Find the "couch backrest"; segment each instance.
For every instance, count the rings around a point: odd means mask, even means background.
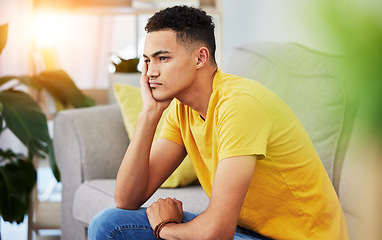
[[[339,57],[326,54],[311,50],[298,44],[285,43],[259,42],[238,47],[234,49],[224,70],[225,72],[253,79],[263,84],[272,90],[290,106],[302,123],[311,139],[336,190],[338,187],[342,165],[351,130],[353,124],[355,100],[349,96],[349,89],[345,84],[344,75],[340,73],[338,66],[343,59]]]

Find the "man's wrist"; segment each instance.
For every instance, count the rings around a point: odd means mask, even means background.
[[[164,239],[160,237],[160,234],[164,227],[169,226],[171,224],[176,224],[180,223],[176,220],[174,219],[169,219],[164,221],[163,221],[157,225],[154,229],[153,233],[156,238],[159,239]]]
[[[162,115],[162,112],[153,110],[147,110],[149,111],[142,110],[139,114],[137,123],[144,123],[144,124],[146,128],[149,126],[154,126],[156,127],[160,120]]]
[[[142,109],[140,113],[139,114],[139,118],[146,118],[148,120],[159,121],[163,113],[163,111],[158,109]]]

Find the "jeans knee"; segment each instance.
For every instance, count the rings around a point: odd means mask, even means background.
[[[88,232],[89,238],[91,240],[105,239],[108,235],[110,230],[109,228],[110,224],[110,220],[114,214],[115,210],[114,208],[109,208],[101,211],[94,216],[91,220],[89,224]]]

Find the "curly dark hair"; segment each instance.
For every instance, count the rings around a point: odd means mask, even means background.
[[[215,26],[212,20],[212,17],[206,14],[206,12],[200,9],[188,6],[175,6],[173,7],[167,8],[156,13],[148,20],[145,29],[148,33],[157,31],[168,30],[172,30],[176,32],[177,40],[185,44],[186,47],[193,50],[197,45],[205,45],[210,52],[211,60],[216,64],[215,57],[216,45],[214,31]]]

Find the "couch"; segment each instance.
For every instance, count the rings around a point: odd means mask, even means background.
[[[223,71],[259,81],[274,91],[291,107],[304,126],[312,140],[317,151],[338,194],[348,225],[350,239],[362,239],[360,228],[362,221],[356,202],[360,194],[354,194],[354,188],[360,185],[359,168],[354,163],[354,155],[349,153],[353,140],[357,101],[352,89],[346,83],[346,74],[340,72],[337,67],[343,58],[318,52],[297,44],[291,43],[259,42],[235,47]],[[129,137],[125,130],[120,110],[117,105],[106,105],[83,109],[75,109],[62,111],[56,116],[54,126],[54,145],[56,158],[62,177],[62,197],[61,222],[62,240],[87,240],[87,227],[93,216],[102,209],[115,206],[113,195],[117,171],[129,142]],[[208,198],[199,185],[171,189],[160,189],[145,203],[145,207],[158,199],[170,196],[182,200],[185,211],[201,212],[208,207]]]

